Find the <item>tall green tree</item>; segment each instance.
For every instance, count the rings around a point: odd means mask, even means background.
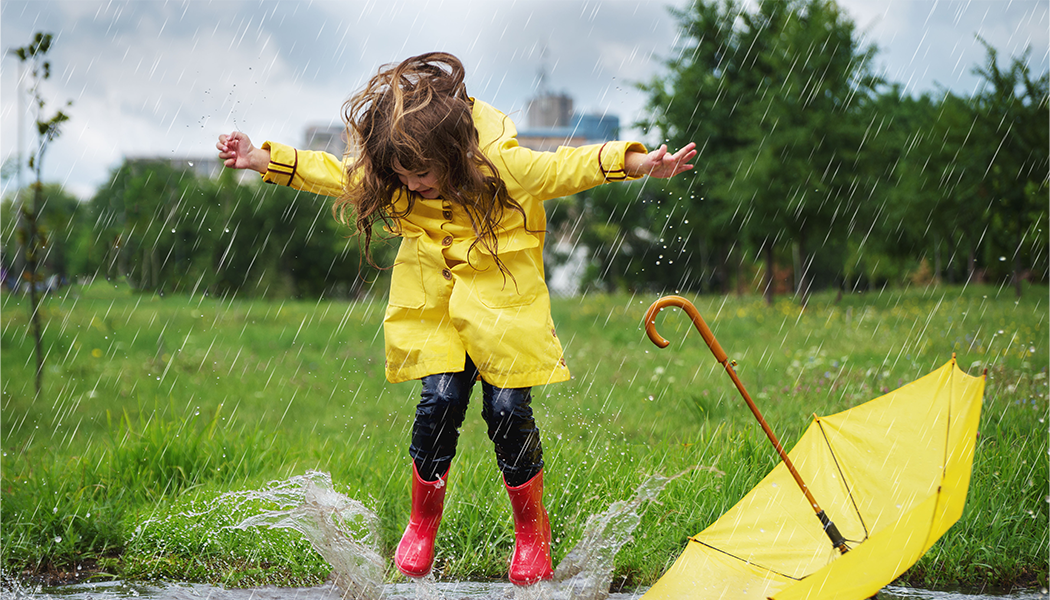
[[[939,279],[948,269],[949,279],[952,270],[945,263],[944,254],[950,251],[954,263],[956,256],[967,256],[967,280],[975,276],[977,250],[985,229],[984,208],[986,204],[979,193],[981,175],[975,160],[982,153],[977,146],[985,141],[972,135],[975,115],[969,100],[947,92],[937,104],[935,114],[930,114],[928,135],[918,144],[922,151],[910,165],[915,171],[925,170],[921,183],[925,198],[929,199],[926,208],[919,207],[910,221],[917,224],[925,224],[933,239],[933,276]]]
[[[215,263],[218,276],[216,290],[221,293],[237,292],[272,297],[318,296],[326,292],[353,293],[359,291],[364,280],[358,281],[358,269],[361,265],[357,244],[346,237],[347,231],[341,229],[332,216],[330,200],[284,187],[254,184],[224,186],[224,225]]]
[[[126,278],[129,284],[139,289],[158,291],[192,288],[190,280],[208,277],[211,236],[207,232],[218,227],[219,212],[206,201],[192,172],[175,167],[166,161],[128,160],[113,172],[108,182],[99,188],[91,202],[98,234],[97,239],[108,255],[107,274]]]
[[[966,135],[972,128],[972,112],[964,101],[948,93],[939,99],[927,94],[916,97],[907,96],[899,85],[892,85],[870,104],[868,141],[860,168],[869,172],[881,184],[870,199],[872,208],[865,216],[866,231],[858,247],[850,244],[849,273],[864,272],[868,279],[902,279],[906,269],[916,270],[919,261],[933,262],[930,277],[939,278],[945,270],[943,256],[954,253],[956,244],[965,242],[966,236],[960,234],[957,214],[963,208],[959,204],[972,189],[974,170],[966,167],[970,156]]]
[[[144,291],[258,295],[280,297],[359,294],[377,273],[362,262],[357,244],[331,215],[331,201],[284,187],[237,182],[229,170],[216,181],[198,178],[190,171],[162,160],[125,161],[98,191],[91,202],[91,217],[95,230],[93,247],[88,253],[100,271],[112,278],[125,278],[131,286]],[[382,244],[376,246],[377,261],[390,263]]]
[[[1031,265],[1032,241],[1038,241],[1037,230],[1046,223],[1047,209],[1046,195],[1050,163],[1050,72],[1035,77],[1030,68],[1027,51],[1004,67],[999,66],[997,51],[981,39],[987,51],[986,62],[974,71],[983,78],[984,84],[974,98],[978,126],[989,145],[985,148],[983,177],[989,205],[989,221],[1001,240],[1000,247],[1004,257],[1011,256],[1011,277],[1017,296],[1022,294],[1022,273],[1026,260]],[[1045,257],[1045,247],[1041,251]]]
[[[753,12],[732,0],[720,4],[698,0],[677,15],[684,35],[678,58],[668,63],[669,75],[643,87],[650,92],[650,107],[656,114],[653,124],[673,145],[695,140],[701,149],[696,193],[687,197],[705,199],[706,204],[693,206],[702,238],[717,237],[726,245],[742,239],[747,247],[762,254],[766,273],[766,299],[771,303],[778,248],[794,249],[798,256],[796,285],[804,303],[808,293],[814,256],[822,249],[844,245],[846,217],[857,210],[875,184],[871,179],[854,174],[864,143],[863,105],[878,82],[870,70],[875,48],[862,46],[854,25],[831,0],[761,0]]]
[[[653,129],[672,147],[680,147],[690,142],[697,143],[698,155],[692,176],[666,181],[669,196],[683,199],[679,206],[690,218],[683,218],[679,232],[684,244],[679,250],[693,260],[699,255],[724,256],[738,264],[747,249],[753,249],[761,235],[752,225],[750,211],[740,210],[732,184],[740,165],[739,156],[750,144],[752,136],[743,105],[765,76],[757,70],[745,68],[737,23],[744,10],[739,3],[728,0],[722,4],[698,1],[681,10],[673,10],[683,36],[675,56],[667,62],[667,74],[641,86],[649,95],[650,121],[638,125]],[[724,262],[710,270],[725,273],[729,270]]]

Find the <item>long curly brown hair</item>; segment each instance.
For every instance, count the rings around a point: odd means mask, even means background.
[[[403,185],[394,169],[395,162],[404,172],[437,174],[443,199],[464,208],[469,216],[476,236],[470,251],[479,245],[494,258],[501,271],[506,271],[498,256],[497,234],[505,211],[514,210],[525,216],[522,206],[508,195],[507,187],[491,161],[480,151],[478,133],[472,118],[472,104],[464,84],[464,69],[460,60],[451,54],[432,52],[409,58],[398,64],[384,65],[362,90],[343,105],[352,159],[349,163],[346,193],[335,202],[333,212],[337,220],[355,229],[363,237],[364,255],[373,266],[370,253],[373,227],[379,220],[397,233],[397,220],[410,213],[417,197]],[[394,199],[400,189],[408,196],[407,208],[395,209]]]

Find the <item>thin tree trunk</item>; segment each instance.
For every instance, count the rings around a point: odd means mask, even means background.
[[[941,244],[939,236],[935,235],[934,248],[934,270],[932,276],[932,283],[937,284],[941,282],[942,261],[941,252]]]
[[[792,292],[797,295],[801,293],[802,287],[802,280],[804,267],[801,250],[801,242],[794,242],[791,244],[792,254],[792,273],[793,279],[792,283],[793,287]]]
[[[1018,244],[1018,249],[1015,251],[1013,259],[1013,270],[1012,277],[1015,290],[1016,298],[1020,299],[1022,295],[1021,259],[1020,254],[1020,247]]]
[[[150,271],[151,263],[149,250],[144,246],[142,249],[141,270],[140,283],[139,287],[143,290],[149,289],[150,281]]]
[[[160,269],[158,255],[155,248],[150,252],[151,268],[152,289],[155,291],[160,291]]]
[[[764,248],[765,261],[764,290],[764,294],[767,305],[772,306],[774,302],[775,291],[774,288],[774,253],[772,243],[767,241]]]
[[[805,247],[806,237],[804,233],[800,233],[800,238],[797,245],[798,261],[800,268],[798,279],[798,292],[800,299],[800,305],[804,310],[808,305],[808,301],[810,297],[811,285],[809,272],[812,266],[812,257],[806,252]]]
[[[738,254],[738,258],[736,264],[736,292],[738,297],[743,296],[746,288],[744,278],[745,268],[744,270],[745,253],[741,250]]]
[[[719,282],[719,290],[722,295],[727,295],[730,291],[730,273],[728,252],[723,244],[718,244],[718,255],[719,257],[717,270]]]
[[[116,254],[117,278],[123,277],[127,277],[127,284],[133,286],[130,276],[129,267],[129,259],[128,257],[130,250],[128,246],[132,238],[122,230],[116,249]]]
[[[39,234],[37,228],[37,207],[40,203],[41,184],[38,171],[38,181],[34,188],[34,197],[32,206],[25,213],[27,230],[26,257],[27,269],[29,274],[30,306],[31,313],[30,318],[36,356],[35,395],[39,397],[42,389],[43,359],[42,344],[39,317],[39,300],[37,294],[38,241]]]

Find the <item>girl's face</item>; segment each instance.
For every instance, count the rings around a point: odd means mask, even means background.
[[[392,166],[395,173],[399,178],[402,184],[406,186],[409,190],[417,193],[424,198],[429,199],[435,199],[441,197],[440,182],[440,177],[432,170],[420,173],[411,172],[403,168],[398,161],[395,160]]]

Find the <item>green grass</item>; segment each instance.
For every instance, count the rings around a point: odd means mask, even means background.
[[[285,531],[225,531],[220,525],[235,516],[219,511],[197,516],[224,492],[256,488],[312,469],[330,472],[340,491],[362,501],[380,516],[382,551],[391,556],[409,506],[407,447],[418,385],[386,383],[383,374],[382,297],[361,301],[273,301],[137,295],[121,287],[98,284],[69,290],[44,302],[45,390],[35,399],[25,299],[5,294],[0,311],[2,439],[0,557],[5,572],[42,573],[87,565],[96,573],[139,579],[158,577],[239,585],[320,583],[330,570],[302,540]],[[933,287],[843,297],[818,293],[804,313],[787,297],[768,308],[759,297],[699,297],[694,300],[777,433],[789,448],[816,414],[829,414],[861,403],[929,372],[957,354],[960,366],[973,374],[990,369],[967,509],[962,518],[904,578],[907,583],[935,587],[1047,583],[1048,539],[1048,342],[1046,286],[1027,288],[1021,301],[996,287]],[[778,462],[744,404],[684,314],[664,310],[657,328],[672,346],[660,351],[646,339],[640,320],[655,296],[614,295],[554,300],[553,313],[574,380],[534,390],[534,407],[543,433],[548,508],[553,520],[556,562],[580,539],[585,518],[630,495],[649,475],[687,473],[669,484],[617,559],[617,581],[647,586],[664,572],[690,536],[716,520]],[[451,475],[447,509],[438,542],[436,575],[449,579],[502,579],[513,540],[510,512],[476,401],[469,412]]]

